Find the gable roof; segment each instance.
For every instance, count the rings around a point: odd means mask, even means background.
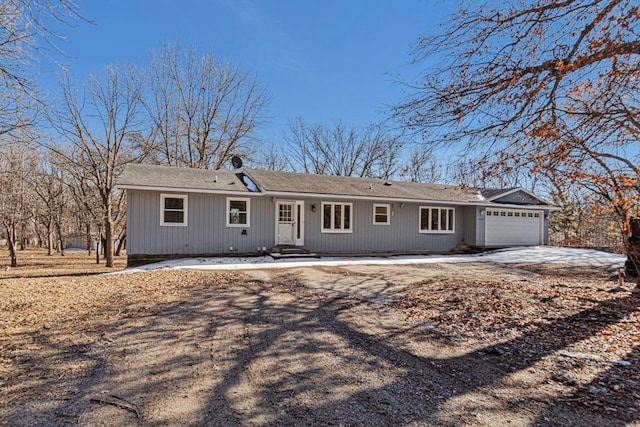
[[[549,203],[527,190],[521,187],[510,187],[512,188],[500,189],[481,189],[480,193],[485,200],[493,202],[498,202],[498,200],[507,196],[516,194],[516,193],[520,192],[532,199],[536,201],[536,204],[543,205],[550,205]]]
[[[346,196],[360,198],[372,198],[410,200],[428,200],[448,202],[471,202],[476,203],[481,201],[477,189],[465,189],[457,186],[385,180],[370,178],[365,178],[297,173],[260,170],[250,170],[246,172],[260,185],[265,192],[278,195],[282,194],[301,195],[329,195]]]
[[[208,170],[180,167],[134,164],[128,164],[118,179],[117,188],[128,189],[143,189],[163,191],[198,191],[218,193],[249,193],[250,191],[242,181],[242,176],[233,172],[221,170]]]
[[[121,189],[134,189],[171,192],[193,192],[227,194],[246,194],[291,197],[317,197],[326,196],[343,199],[354,199],[439,202],[467,205],[492,205],[500,203],[494,201],[518,191],[523,191],[539,202],[538,207],[550,206],[540,198],[521,188],[497,189],[486,189],[468,188],[450,185],[432,184],[364,178],[246,169],[242,172],[234,172],[222,170],[209,170],[152,165],[128,164],[118,179],[117,187]]]

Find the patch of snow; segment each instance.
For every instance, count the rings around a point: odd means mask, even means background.
[[[381,265],[401,265],[435,263],[455,263],[486,262],[504,264],[539,264],[564,263],[605,268],[616,268],[624,266],[625,256],[596,250],[546,246],[537,246],[533,247],[515,247],[477,254],[463,255],[452,254],[448,255],[403,256],[381,257],[328,257],[318,258],[276,259],[267,256],[253,257],[239,257],[187,258],[166,261],[123,270],[121,273],[173,269],[224,270],[270,269],[315,266]]]

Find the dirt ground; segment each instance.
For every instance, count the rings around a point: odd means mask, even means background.
[[[83,252],[65,256],[66,265],[37,251],[23,255],[24,266],[0,272],[0,425],[14,426],[85,425],[380,425],[515,425],[574,425],[607,426],[640,425],[640,294],[630,292],[633,283],[620,284],[610,273],[569,265],[432,264],[404,266],[307,267],[294,269],[235,272],[160,271],[130,274],[90,275],[103,269]]]

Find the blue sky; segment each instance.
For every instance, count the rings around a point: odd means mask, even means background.
[[[318,1],[268,0],[112,0],[81,2],[82,14],[96,24],[80,23],[73,28],[64,29],[68,41],[59,45],[69,56],[62,59],[76,79],[83,81],[91,71],[100,73],[107,64],[129,62],[142,64],[150,51],[159,48],[162,43],[179,41],[186,45],[196,44],[202,51],[209,51],[256,74],[269,93],[271,101],[267,114],[271,117],[259,131],[259,136],[277,141],[281,138],[288,120],[299,116],[310,122],[332,123],[339,120],[358,126],[383,119],[385,104],[393,104],[400,99],[400,87],[392,82],[398,76],[410,78],[420,71],[410,65],[410,49],[421,34],[431,31],[454,7],[456,3],[436,0],[367,1],[329,0]],[[49,64],[42,67],[44,85],[53,86],[56,70]]]

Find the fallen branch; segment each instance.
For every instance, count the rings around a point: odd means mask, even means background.
[[[108,395],[104,397],[94,397],[90,399],[90,401],[112,405],[118,407],[118,408],[127,410],[134,413],[138,419],[140,419],[140,415],[136,405],[121,398],[117,396],[113,395]]]
[[[586,360],[603,361],[604,359],[600,356],[595,354],[575,352],[572,352],[564,350],[560,350],[556,352],[558,355],[570,358],[581,359]]]

